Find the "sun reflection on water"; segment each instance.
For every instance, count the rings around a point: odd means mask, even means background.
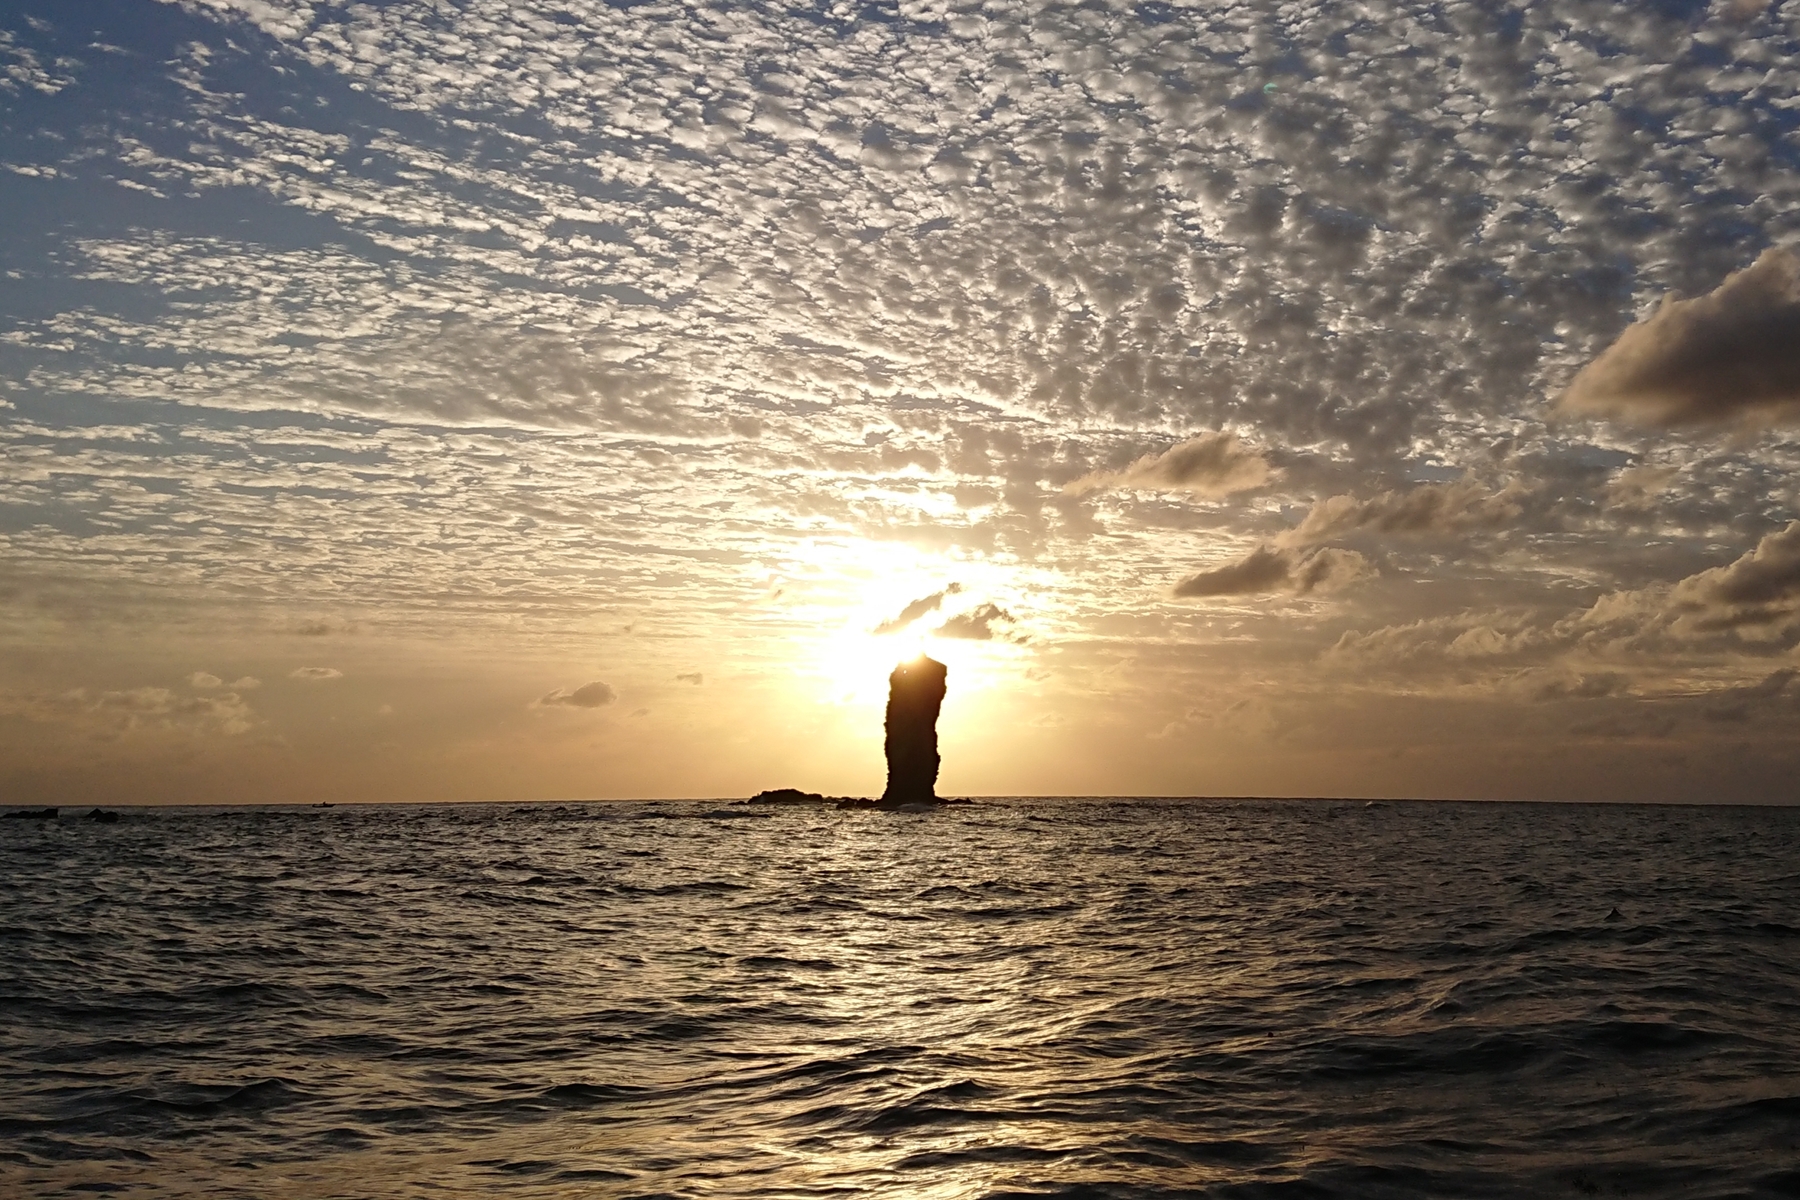
[[[804,848],[809,884],[794,905],[806,917],[786,925],[779,947],[744,945],[733,959],[709,960],[710,939],[665,986],[688,1001],[730,992],[753,1018],[732,1045],[695,1045],[691,1057],[663,1057],[645,1083],[657,1100],[631,1107],[631,1125],[593,1130],[582,1149],[597,1163],[630,1150],[642,1162],[644,1130],[653,1128],[669,1161],[722,1163],[716,1182],[684,1175],[685,1194],[809,1196],[832,1192],[969,1200],[1044,1179],[1077,1179],[1091,1147],[1081,1113],[1125,1085],[1130,1055],[1109,1047],[1072,1057],[1068,1049],[1106,1028],[1117,997],[1092,985],[1096,977],[1128,978],[1145,964],[1131,947],[1098,948],[1076,963],[1064,959],[1080,938],[1075,907],[1029,899],[981,873],[990,855],[928,815],[875,825],[822,828]],[[1220,1179],[1220,1171],[1151,1154],[1122,1174],[1115,1156],[1108,1177],[1114,1185],[1197,1186]],[[1180,1131],[1121,1109],[1107,1116],[1115,1137],[1122,1124],[1147,1145],[1177,1145]],[[882,912],[835,902],[838,881],[895,897]],[[945,903],[969,905],[988,919],[941,924],[931,914]],[[1026,943],[996,932],[1028,913],[1046,925]],[[1137,995],[1152,1004],[1164,990],[1138,982]]]
[[[1742,915],[1790,910],[1796,827],[1779,813],[1603,811],[1597,806],[1096,803],[1021,801],[909,814],[675,804],[138,818],[115,829],[6,830],[17,875],[54,843],[65,870],[30,919],[58,939],[18,940],[20,989],[51,981],[18,1014],[15,1063],[38,1070],[3,1177],[45,1197],[116,1189],[159,1200],[192,1195],[623,1197],[1346,1195],[1561,1195],[1606,1168],[1635,1194],[1675,1200],[1704,1172],[1720,1194],[1777,1194],[1792,1163],[1792,943]],[[1670,980],[1707,979],[1716,1003],[1701,1013]],[[1691,1147],[1692,1170],[1668,1171],[1670,1147]],[[188,939],[178,955],[153,933],[174,929]],[[106,1019],[69,1020],[95,997]]]

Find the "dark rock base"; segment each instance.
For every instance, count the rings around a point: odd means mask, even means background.
[[[841,805],[851,798],[830,796],[803,791],[793,788],[781,788],[763,791],[748,799],[733,802],[739,805]]]

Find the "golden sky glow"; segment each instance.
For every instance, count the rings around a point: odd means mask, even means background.
[[[9,214],[0,296],[0,781],[19,802],[730,796],[772,787],[879,792],[885,673],[920,647],[949,665],[941,789],[954,793],[1340,794],[1702,799],[1785,798],[1794,767],[1800,554],[1793,424],[1800,411],[1796,27],[1785,8],[1647,12],[1558,0],[1503,14],[1473,3],[1327,8],[935,5],[813,17],[762,6],[182,0],[76,28],[47,2],[0,16],[0,207]]]

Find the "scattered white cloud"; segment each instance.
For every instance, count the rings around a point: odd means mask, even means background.
[[[1687,301],[1668,296],[1650,318],[1630,326],[1597,358],[1581,370],[1559,400],[1558,409],[1565,414],[1614,418],[1659,427],[1718,424],[1743,420],[1789,424],[1800,418],[1800,258],[1784,247],[1765,250],[1753,265],[1728,277],[1715,291]]]
[[[1365,557],[1357,552],[1330,548],[1305,553],[1262,545],[1240,559],[1193,574],[1175,583],[1172,594],[1177,598],[1205,598],[1288,593],[1298,595],[1337,590],[1372,573]]]
[[[1542,702],[1562,700],[1591,700],[1619,695],[1627,689],[1629,681],[1627,676],[1618,672],[1603,671],[1574,675],[1533,672],[1521,677],[1519,683],[1532,701]]]
[[[605,682],[595,681],[570,689],[558,689],[551,691],[534,702],[534,707],[563,706],[591,709],[609,705],[617,701],[617,692]]]
[[[907,628],[923,617],[940,609],[946,598],[958,594],[962,589],[959,583],[951,583],[944,589],[908,603],[892,618],[882,621],[871,632],[877,636],[897,633]]]
[[[22,88],[52,97],[76,82],[69,70],[77,64],[71,59],[58,59],[48,67],[31,48],[20,44],[16,34],[0,28],[0,94],[18,94]],[[38,33],[50,32],[33,25]]]
[[[124,689],[73,688],[60,692],[0,692],[0,715],[18,716],[37,723],[60,726],[103,738],[164,734],[235,736],[247,732],[261,722],[249,705],[233,692],[182,695],[166,688],[147,686]]]
[[[1428,617],[1371,630],[1349,629],[1322,655],[1323,661],[1362,672],[1374,667],[1408,669],[1423,660],[1446,659],[1482,664],[1495,660],[1509,659],[1530,652],[1548,637],[1532,615],[1497,611],[1467,611],[1451,615]]]
[[[1443,535],[1506,527],[1522,514],[1520,498],[1525,489],[1515,481],[1493,492],[1477,482],[1470,480],[1447,484],[1423,484],[1401,491],[1386,491],[1366,500],[1340,494],[1315,503],[1299,525],[1280,539],[1285,546],[1311,546],[1363,530],[1384,534]]]
[[[1629,511],[1648,511],[1654,507],[1658,498],[1667,491],[1679,473],[1679,467],[1663,465],[1638,465],[1621,469],[1606,485],[1604,494],[1607,506],[1614,509]]]
[[[302,666],[289,672],[289,677],[298,680],[313,682],[317,682],[337,679],[343,677],[343,672],[336,668],[320,666]]]
[[[1768,630],[1788,630],[1800,621],[1800,520],[1762,538],[1753,549],[1726,566],[1709,569],[1679,581],[1669,595],[1670,608],[1679,615],[1679,624],[1702,632]]]
[[[305,3],[280,3],[273,0],[158,0],[162,3],[174,4],[193,12],[209,13],[242,19],[274,37],[293,39],[304,35],[313,19],[312,5]]]
[[[1184,441],[1159,454],[1145,455],[1120,471],[1096,471],[1068,485],[1065,490],[1077,495],[1109,486],[1191,492],[1201,496],[1220,497],[1261,487],[1271,479],[1271,468],[1263,455],[1243,445],[1235,434],[1219,431]]]
[[[1006,610],[991,602],[978,605],[966,612],[953,614],[933,631],[936,636],[946,638],[985,641],[1008,636],[1003,630],[996,630],[995,626],[1009,627],[1016,624],[1016,619]]]

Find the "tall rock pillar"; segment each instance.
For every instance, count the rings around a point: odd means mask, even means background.
[[[890,690],[885,719],[885,749],[888,771],[887,785],[881,804],[936,803],[935,783],[940,765],[935,724],[946,692],[947,667],[924,655],[897,666],[890,676]]]

